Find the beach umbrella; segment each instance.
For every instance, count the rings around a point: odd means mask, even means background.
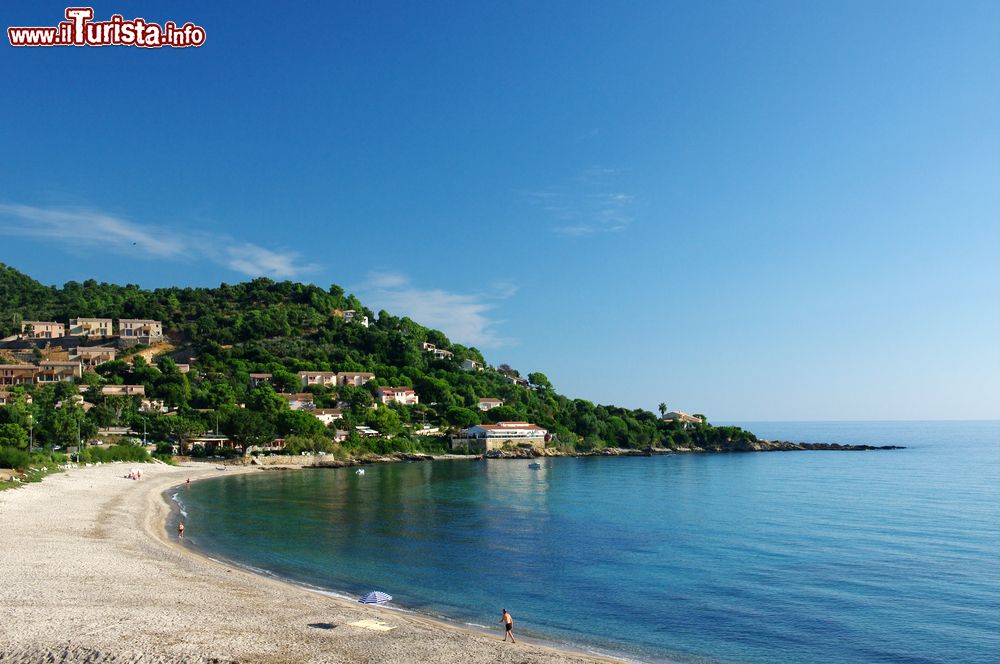
[[[378,591],[372,591],[361,597],[358,601],[365,604],[380,604],[388,602],[392,600],[392,596],[388,594]]]

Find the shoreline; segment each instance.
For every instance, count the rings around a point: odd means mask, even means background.
[[[166,533],[172,506],[166,493],[191,481],[258,470],[251,467],[220,472],[213,467],[142,464],[143,480],[125,480],[130,463],[117,463],[70,470],[25,487],[0,494],[0,523],[9,534],[5,565],[0,570],[0,596],[9,616],[0,626],[0,660],[14,662],[61,661],[119,662],[126,661],[181,662],[208,661],[283,662],[287,661],[474,662],[517,661],[543,664],[621,662],[620,658],[580,652],[523,639],[512,645],[495,635],[405,610],[372,607],[224,562],[183,546]],[[374,619],[394,628],[389,631],[376,631],[350,623]]]
[[[339,589],[324,588],[279,575],[267,570],[257,570],[251,566],[222,556],[215,557],[207,550],[184,547],[177,538],[170,535],[175,519],[180,510],[180,505],[172,500],[172,494],[186,485],[181,483],[166,487],[160,493],[160,498],[167,509],[159,535],[154,535],[166,545],[179,549],[182,553],[237,569],[245,573],[287,585],[302,592],[320,595],[338,602],[346,602],[353,607],[357,603],[349,592]],[[544,648],[573,656],[583,657],[586,661],[637,664],[646,664],[645,660],[637,660],[620,654],[592,652],[566,644],[536,636],[516,636],[519,645],[523,643]],[[380,606],[379,610],[400,614],[407,617],[427,621],[433,625],[488,639],[495,636],[487,627],[464,622],[459,619],[430,615],[421,611],[396,604]],[[335,466],[317,466],[298,467],[285,466],[265,467],[238,467],[232,472],[220,472],[213,476],[201,478],[197,481],[221,479],[228,476],[252,474],[257,471],[282,470],[331,469]],[[459,455],[434,456],[433,461],[445,461],[465,458]],[[673,660],[656,660],[668,664]],[[371,463],[384,463],[387,461],[375,461]]]
[[[199,465],[218,464],[235,468],[256,468],[264,470],[274,470],[316,468],[342,468],[387,463],[434,461],[484,461],[557,458],[647,457],[654,456],[717,454],[735,454],[767,452],[814,451],[843,451],[847,452],[905,450],[906,446],[826,443],[799,443],[760,440],[744,447],[724,449],[694,447],[690,448],[604,448],[587,452],[563,452],[555,449],[506,451],[494,450],[483,455],[475,454],[435,454],[402,452],[338,459],[326,454],[309,454],[297,455],[275,454],[229,459],[195,459],[186,457],[188,463]]]

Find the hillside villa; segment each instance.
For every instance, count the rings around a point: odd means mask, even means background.
[[[249,373],[250,387],[254,389],[263,384],[272,382],[273,377],[271,373]]]
[[[481,371],[484,369],[483,364],[470,359],[463,359],[461,365],[461,369],[467,371]]]
[[[287,401],[290,409],[294,410],[311,409],[315,408],[314,397],[310,392],[292,394],[280,393],[279,396]]]
[[[491,425],[483,424],[470,427],[461,431],[461,436],[452,438],[452,450],[467,449],[472,452],[486,452],[502,448],[506,445],[543,449],[549,437],[547,430],[537,425],[526,422],[518,422],[508,421]]]
[[[40,370],[38,366],[31,364],[9,364],[7,365],[0,365],[0,386],[30,385],[35,383],[36,377]]]
[[[384,387],[379,389],[379,399],[383,405],[387,405],[391,403],[398,403],[404,405],[415,405],[419,403],[419,398],[414,390],[409,387]]]
[[[69,320],[69,336],[111,336],[113,332],[112,319],[94,318],[77,318]]]
[[[334,386],[338,385],[338,373],[330,371],[299,371],[298,374],[303,388],[311,385]]]
[[[703,421],[700,417],[696,417],[681,411],[671,411],[662,416],[662,420],[668,422],[677,421],[681,423],[684,428],[689,428],[694,425],[703,423]]]
[[[0,391],[0,406],[9,405],[16,402],[17,398],[16,394],[9,391]],[[31,394],[23,394],[24,402],[27,404],[31,404],[33,400]]]
[[[360,372],[338,372],[336,385],[352,385],[356,387],[360,387],[375,378],[374,373]]]
[[[145,397],[145,389],[144,385],[107,385],[101,388],[101,394],[105,396],[127,396],[132,397],[136,396],[141,397]]]
[[[27,339],[45,339],[60,338],[65,336],[65,324],[48,321],[23,321],[21,325],[21,337]]]
[[[81,363],[77,361],[40,361],[38,368],[38,372],[36,376],[36,382],[40,384],[45,383],[52,383],[64,381],[71,381],[82,376],[82,372]]]
[[[450,359],[455,355],[450,351],[443,349],[437,348],[436,345],[428,342],[422,342],[419,347],[424,351],[432,353],[436,359]]]
[[[103,363],[115,360],[117,356],[117,349],[110,347],[97,346],[93,347],[78,346],[71,352],[71,357],[77,360],[86,368],[93,368]]]
[[[149,342],[161,340],[163,336],[162,326],[160,321],[145,319],[119,319],[118,324],[120,338],[128,340],[136,340],[144,342]]]
[[[508,383],[519,386],[525,387],[529,387],[530,385],[529,381],[521,377],[517,376],[508,375],[504,374],[503,377]]]
[[[478,404],[478,410],[485,412],[494,408],[503,406],[505,402],[501,399],[493,398],[480,398]]]
[[[66,399],[56,402],[54,406],[55,409],[60,409],[65,405],[75,405],[80,407],[85,413],[90,411],[96,405],[85,400],[83,396],[79,394],[71,395]]]
[[[326,426],[332,424],[335,420],[342,419],[343,415],[341,409],[331,408],[316,408],[308,411],[309,413],[315,417]]]
[[[365,315],[360,315],[354,310],[346,310],[341,312],[340,311],[341,316],[347,323],[358,322],[365,328],[369,328],[369,318]]]

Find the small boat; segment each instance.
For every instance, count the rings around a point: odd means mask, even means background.
[[[541,465],[537,462],[533,462],[528,465],[529,470],[530,469],[536,470],[541,469]]]
[[[365,474],[365,470],[362,468],[360,468],[355,471],[356,475],[360,476]]]

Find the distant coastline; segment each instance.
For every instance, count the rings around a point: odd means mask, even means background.
[[[906,446],[826,443],[795,443],[784,441],[765,441],[759,440],[743,448],[715,449],[698,448],[649,448],[645,450],[608,448],[586,452],[563,452],[555,449],[506,451],[496,450],[485,455],[431,454],[396,452],[384,455],[372,455],[361,457],[337,458],[332,454],[254,456],[221,461],[205,461],[206,465],[217,463],[234,467],[255,466],[265,469],[300,468],[344,468],[371,464],[428,461],[476,461],[552,458],[629,457],[657,456],[679,454],[717,454],[767,452],[813,451],[843,451],[847,452],[905,450]]]

